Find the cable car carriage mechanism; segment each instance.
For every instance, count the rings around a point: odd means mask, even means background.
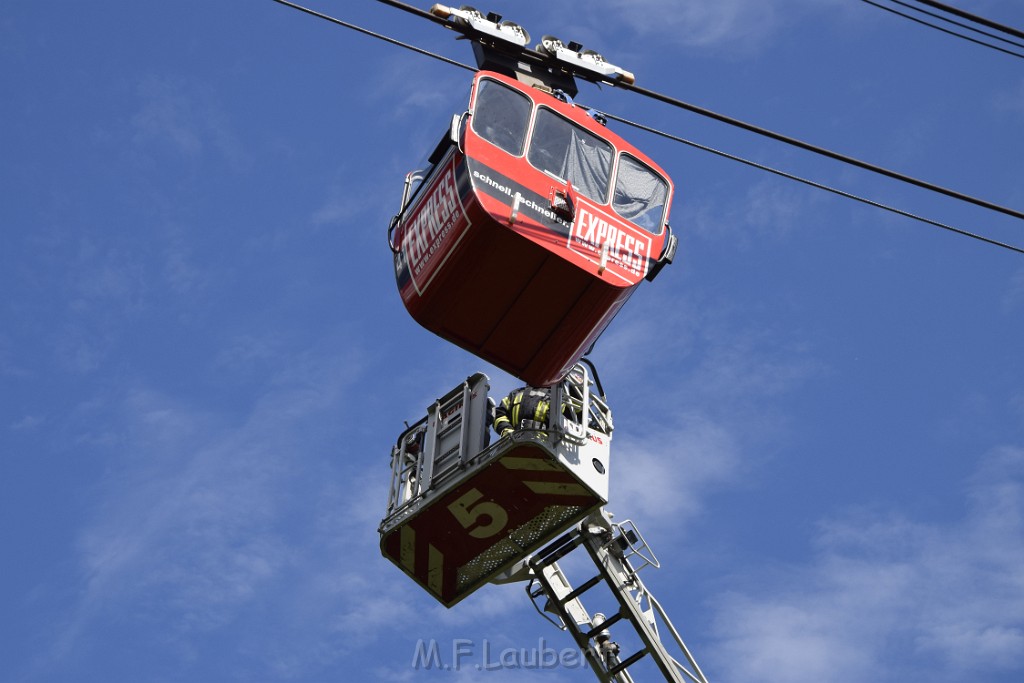
[[[573,75],[599,82],[632,81],[632,75],[595,55],[546,36],[536,52],[525,50],[530,36],[520,27],[465,7],[457,10],[436,4],[431,13],[451,18],[472,32],[479,70],[473,80],[467,112],[453,117],[451,126],[429,158],[427,168],[407,175],[400,209],[388,229],[400,297],[412,317],[426,329],[534,386],[551,386],[560,381],[593,344],[643,279],[652,280],[673,257],[678,243],[667,222],[674,187],[665,172],[639,150],[605,127],[602,118],[571,102],[577,91]],[[544,59],[543,64],[528,64],[521,58],[526,53]]]

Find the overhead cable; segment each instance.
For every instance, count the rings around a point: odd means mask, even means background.
[[[332,23],[410,50],[419,54],[430,57],[461,68],[476,72],[476,68],[471,66],[384,35],[311,9],[286,0],[271,0],[277,3],[300,11]],[[390,4],[390,0],[377,0]],[[436,18],[428,13],[429,18]]]
[[[974,22],[1016,37],[1024,39],[1024,31],[998,23],[980,16],[965,11],[947,4],[933,0],[913,0],[918,3],[929,6]]]
[[[987,37],[1017,47],[1024,48],[1024,42],[1019,42],[976,27],[964,22],[958,21],[942,14],[918,7],[912,6],[909,2],[902,0],[889,0],[893,3],[931,17]]]
[[[726,152],[602,111],[601,114],[606,118],[662,137],[734,161],[822,190],[921,222],[964,236],[1019,253],[1024,254],[1024,248],[1002,242],[888,205],[784,171]]]
[[[612,84],[662,102],[813,152],[877,173],[964,201],[1018,218],[1024,219],[1024,213],[1004,207],[935,185],[822,148],[696,106],[634,85],[616,83]],[[840,190],[736,156],[602,112],[606,117],[718,155],[766,171],[916,220],[1016,252],[1024,253],[1023,249],[988,238],[893,207]],[[339,25],[470,71],[478,71],[475,68],[440,55],[368,30],[285,0],[273,1]],[[420,11],[396,0],[377,0],[386,4],[416,13]],[[546,61],[545,55],[524,48],[524,53]]]
[[[628,90],[662,102],[766,137],[854,166],[931,191],[1020,219],[1024,219],[1024,212],[1003,206],[925,181],[894,171],[757,126],[635,85],[619,84],[622,89]]]
[[[873,164],[779,133],[710,110],[663,94],[621,81],[602,81],[619,88],[630,91],[675,107],[737,127],[813,153],[937,193],[1020,219],[1024,220],[1024,212],[985,200]],[[524,47],[518,57],[546,67],[551,61],[548,55]],[[398,0],[376,0],[390,6],[421,16],[427,13]],[[444,21],[445,26],[455,28],[450,22]],[[437,18],[430,14],[431,20],[436,22]]]
[[[899,16],[919,24],[958,38],[1019,58],[1024,59],[1024,54],[1018,53],[963,34],[937,25],[894,8],[882,4],[873,0],[860,0],[865,3]],[[907,6],[906,4],[895,0],[891,0],[897,4]],[[994,37],[999,40],[1005,40],[999,37]],[[953,22],[959,25],[963,25],[958,22]],[[975,30],[969,27],[965,27],[971,30]]]

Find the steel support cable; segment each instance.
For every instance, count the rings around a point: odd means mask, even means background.
[[[1024,44],[995,34],[984,30],[942,15],[938,12],[934,12],[911,5],[909,2],[902,0],[889,0],[894,4],[907,8],[914,11],[973,32],[1016,47],[1024,48]]]
[[[873,172],[963,201],[1018,218],[1024,219],[1024,213],[923,181],[774,132],[650,90],[619,82],[607,83],[685,110],[737,127]],[[331,22],[409,49],[470,71],[478,71],[473,67],[356,26],[285,0],[272,0],[280,4],[285,5]],[[999,246],[1017,251],[1021,249],[906,212],[851,195],[849,198],[870,204]],[[525,48],[522,56],[540,64],[551,64],[548,56]],[[422,11],[395,0],[376,0],[388,5],[420,15]],[[799,180],[813,186],[818,185],[814,181],[806,180],[793,176],[793,180]],[[642,125],[621,119],[621,122],[643,129]],[[821,188],[840,194],[844,193],[821,184]],[[757,166],[736,156],[735,160]],[[653,129],[649,130],[654,133],[671,137]],[[762,168],[785,175],[768,167]],[[438,19],[432,15],[428,15],[432,21]],[[679,139],[686,144],[697,144]],[[728,158],[733,158],[725,153],[719,153]],[[443,21],[445,25],[450,27],[450,22]]]
[[[1003,206],[925,181],[793,138],[668,96],[630,84],[616,83],[618,87],[696,114],[734,126],[819,155],[937,193],[1020,219],[1024,219],[1024,212]]]
[[[914,22],[962,39],[1018,58],[1024,59],[1024,55],[983,41],[934,24],[891,7],[886,6],[872,0],[860,0],[863,2]]]
[[[734,161],[847,198],[915,220],[967,237],[1019,253],[1024,255],[1024,248],[1005,243],[937,221],[842,190],[738,156],[608,113],[600,111],[604,117],[697,149]]]
[[[431,57],[451,65],[475,72],[476,68],[471,66],[387,36],[361,27],[286,0],[271,0],[277,3],[341,26],[404,48],[425,56]],[[381,2],[391,2],[388,0],[377,0]],[[427,13],[430,18],[436,18]]]
[[[1000,24],[980,16],[965,11],[947,4],[933,0],[913,0],[919,4],[923,4],[971,21],[1016,37],[1024,39],[1024,32],[1015,28]]]
[[[799,148],[903,182],[910,184],[991,210],[1024,220],[1024,212],[1003,206],[897,172],[766,129],[657,92],[619,81],[602,81],[607,84],[713,119]],[[519,57],[540,65],[551,66],[550,56],[524,47]],[[427,16],[437,24],[439,18],[397,0],[376,0],[382,3],[421,16]],[[455,28],[449,21],[440,20],[446,27]]]
[[[900,173],[769,130],[644,88],[618,81],[602,81],[610,85],[639,94],[647,97],[763,136],[851,165],[963,201],[1024,220],[1024,212],[1006,207]],[[427,15],[433,21],[437,22],[439,18],[397,0],[376,0],[380,2],[420,16]],[[551,60],[548,56],[536,51],[524,48],[521,57],[542,65],[551,66]],[[447,20],[441,20],[442,24],[450,28],[455,28]]]

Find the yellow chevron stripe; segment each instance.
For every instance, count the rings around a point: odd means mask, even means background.
[[[415,530],[408,525],[402,526],[400,532],[399,551],[400,555],[399,559],[402,566],[412,574],[415,569]]]
[[[526,481],[524,482],[534,493],[550,495],[583,496],[593,495],[582,485],[575,483],[564,483],[540,481]]]
[[[443,583],[443,574],[444,556],[434,545],[428,544],[428,559],[427,582],[428,588],[435,594],[439,596],[441,595]]]

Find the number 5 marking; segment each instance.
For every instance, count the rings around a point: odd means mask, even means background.
[[[474,487],[448,505],[448,509],[471,536],[482,539],[490,537],[500,532],[506,525],[508,521],[508,515],[505,509],[493,501],[480,501],[484,494]],[[485,517],[490,517],[489,523],[481,525],[480,520]]]

